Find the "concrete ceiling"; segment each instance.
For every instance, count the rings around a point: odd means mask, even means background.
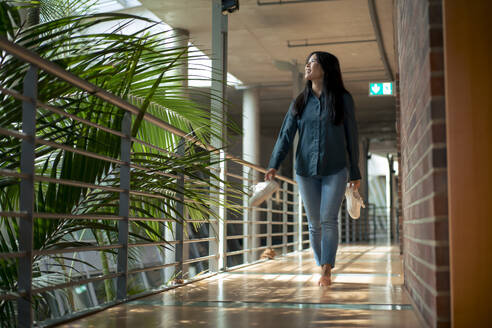
[[[331,52],[339,58],[346,88],[353,94],[357,108],[357,115],[361,137],[370,137],[374,151],[380,150],[396,152],[395,131],[395,99],[391,97],[380,97],[376,98],[368,96],[368,82],[373,81],[391,81],[396,74],[397,68],[395,57],[394,32],[394,0],[356,0],[306,1],[302,3],[284,3],[292,0],[283,0],[284,4],[268,5],[259,5],[266,2],[280,2],[276,0],[240,0],[240,10],[229,15],[228,70],[246,85],[260,86],[262,131],[268,136],[268,131],[277,131],[293,95],[291,72],[279,70],[274,64],[275,60],[294,62],[303,65],[308,54],[315,50]],[[201,49],[209,53],[211,48],[211,0],[140,0],[144,6],[172,27],[189,30],[192,42]],[[233,103],[240,109],[241,103],[240,91],[232,90],[228,93]],[[371,20],[370,2],[374,3],[375,21]],[[374,22],[379,24],[381,35],[375,32]],[[387,57],[388,66],[386,70],[382,57]],[[376,41],[379,37],[380,44]]]

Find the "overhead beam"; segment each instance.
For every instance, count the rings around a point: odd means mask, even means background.
[[[257,4],[260,6],[271,5],[275,5],[294,4],[301,3],[316,2],[335,1],[337,0],[289,0],[269,1],[263,1],[257,0]]]
[[[323,42],[309,43],[307,39],[303,40],[287,40],[287,45],[289,48],[300,47],[320,46],[331,45],[351,44],[358,43],[366,43],[377,42],[377,40],[375,39],[367,39],[359,40],[345,41]],[[305,41],[302,43],[294,43],[292,42],[297,42],[295,41]]]
[[[376,38],[376,42],[377,42],[382,62],[386,72],[387,77],[390,81],[394,81],[394,76],[389,64],[383,41],[382,36],[379,20],[376,9],[375,0],[368,0],[368,4],[370,16]]]

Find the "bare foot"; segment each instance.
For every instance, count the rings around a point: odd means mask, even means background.
[[[325,264],[322,266],[322,270],[321,277],[318,283],[320,287],[326,287],[331,285],[331,268],[330,264]]]

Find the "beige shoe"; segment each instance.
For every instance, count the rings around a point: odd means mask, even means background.
[[[253,186],[253,192],[249,200],[249,204],[252,208],[258,206],[264,201],[271,197],[273,193],[275,193],[280,187],[279,183],[272,179],[272,180],[261,182]]]
[[[352,187],[350,187],[348,183],[345,191],[346,203],[346,207],[348,212],[353,219],[357,219],[360,217],[360,213],[361,207],[365,209],[365,205],[363,200],[358,191]]]
[[[261,254],[260,258],[263,259],[274,259],[276,253],[273,249],[273,248],[268,247],[270,248],[265,249],[263,253]]]

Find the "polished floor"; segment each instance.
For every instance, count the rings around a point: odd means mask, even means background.
[[[333,273],[333,283],[331,287],[322,288],[317,286],[319,268],[315,265],[311,251],[305,251],[217,275],[201,281],[115,307],[64,325],[64,327],[135,327],[139,328],[156,327],[284,327],[405,327],[418,328],[420,324],[406,294],[403,289],[402,261],[397,248],[392,246],[357,245],[339,247],[336,266]]]

